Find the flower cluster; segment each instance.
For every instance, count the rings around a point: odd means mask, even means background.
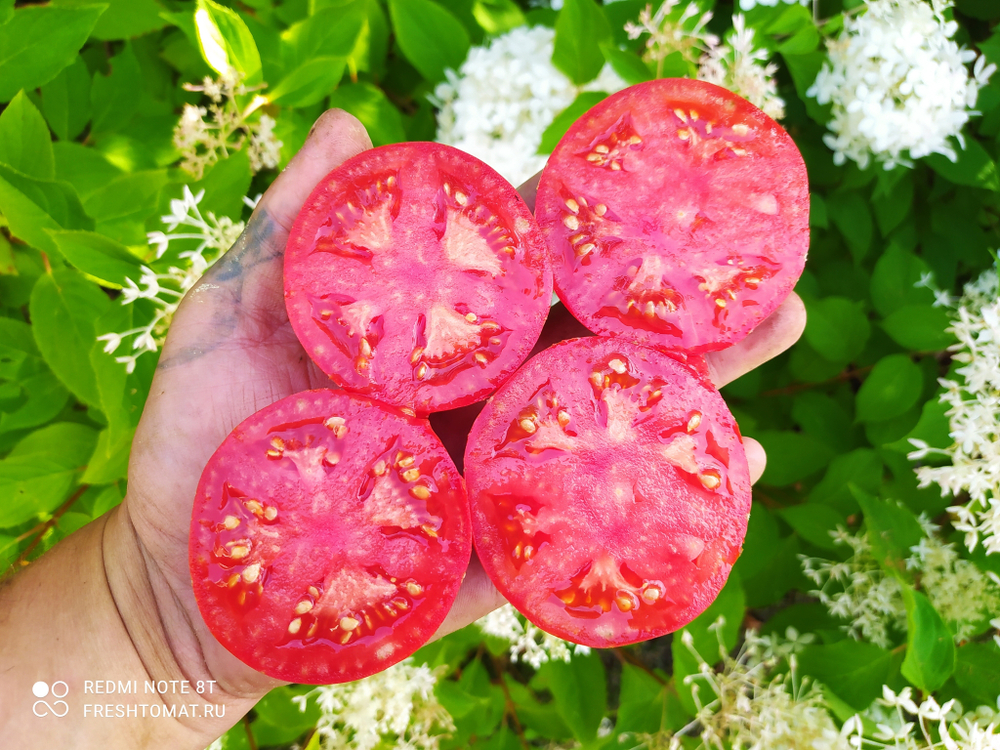
[[[888,169],[934,153],[944,154],[954,161],[957,157],[949,139],[955,136],[962,143],[961,130],[972,114],[979,90],[996,68],[974,53],[961,47],[952,40],[959,24],[944,17],[951,0],[870,0],[864,13],[855,18],[846,15],[842,35],[828,43],[829,57],[807,94],[822,104],[832,104],[832,116],[825,142],[833,151],[837,165],[849,158],[865,169],[872,155]],[[966,66],[975,60],[972,76]]]
[[[173,143],[182,155],[181,167],[199,179],[207,168],[234,151],[240,151],[245,145],[253,173],[265,168],[275,168],[279,162],[282,143],[274,135],[275,120],[264,112],[252,117],[266,101],[263,97],[254,97],[247,106],[241,107],[238,100],[247,96],[252,91],[241,83],[237,73],[233,70],[216,80],[206,77],[201,85],[184,84],[186,90],[203,92],[211,102],[207,107],[185,104],[181,117],[174,130]]]
[[[697,64],[697,78],[721,86],[743,97],[772,117],[778,119],[784,116],[784,101],[777,94],[777,86],[774,76],[778,67],[769,61],[769,52],[754,45],[754,31],[746,26],[744,17],[740,14],[733,16],[733,30],[723,42],[705,29],[712,16],[711,12],[703,12],[694,1],[680,10],[679,0],[666,0],[654,14],[649,6],[640,12],[638,23],[627,23],[625,29],[630,38],[635,39],[646,33],[644,60],[656,66],[658,76],[662,75],[664,60],[677,52],[688,64]]]
[[[606,65],[597,78],[582,88],[576,85],[552,64],[554,30],[541,26],[516,28],[491,40],[487,45],[473,47],[458,72],[447,70],[447,81],[438,85],[434,92],[435,104],[439,107],[437,141],[457,147],[483,160],[516,186],[544,167],[546,157],[537,153],[544,131],[558,114],[573,102],[582,90],[598,90],[612,93],[625,87],[625,83]]]
[[[131,353],[116,357],[116,361],[125,365],[129,374],[134,370],[138,357],[147,352],[155,352],[161,346],[180,300],[222,253],[229,249],[245,228],[243,222],[235,222],[227,217],[217,217],[211,211],[204,216],[198,206],[204,195],[204,190],[194,195],[186,184],[183,188],[182,198],[171,200],[171,213],[160,218],[167,228],[167,232],[157,231],[148,234],[148,243],[156,248],[156,259],[161,258],[173,240],[197,240],[198,246],[178,254],[179,265],[167,267],[166,273],[159,273],[143,265],[138,285],[131,279],[127,279],[121,295],[122,304],[130,304],[140,299],[149,300],[154,309],[151,320],[145,325],[124,331],[97,336],[98,340],[105,342],[104,351],[109,354],[116,352],[126,339],[132,338]],[[247,205],[253,208],[257,201],[244,198]],[[174,231],[182,226],[191,229],[179,232]]]
[[[775,120],[784,117],[784,100],[777,95],[777,85],[773,75],[777,72],[777,66],[769,61],[768,51],[754,47],[754,30],[746,27],[744,17],[739,14],[733,17],[734,30],[722,44],[712,45],[702,57],[699,65],[698,78],[730,90],[742,96]]]
[[[867,534],[851,534],[842,528],[832,533],[835,543],[850,547],[852,554],[842,562],[804,556],[800,556],[804,574],[819,588],[810,592],[820,600],[833,615],[850,621],[844,628],[853,638],[866,640],[883,647],[890,645],[890,628],[905,628],[905,612],[900,585],[896,578],[884,574],[873,554]]]
[[[775,7],[779,4],[779,0],[739,0],[740,9],[747,12],[757,6]],[[782,0],[787,4],[800,4],[807,7],[813,0]]]
[[[437,701],[433,691],[438,675],[425,665],[415,665],[408,659],[370,677],[355,682],[318,687],[306,694],[292,698],[304,712],[309,700],[314,700],[322,712],[316,728],[323,750],[371,750],[376,747],[403,750],[436,750],[444,732],[454,731],[454,724],[446,709]]]
[[[510,657],[513,662],[523,661],[537,670],[543,663],[553,660],[570,661],[571,655],[570,644],[541,630],[528,621],[523,623],[512,606],[508,604],[486,615],[476,623],[483,633],[506,641],[510,643]],[[585,646],[575,645],[572,653],[589,653],[589,648]]]
[[[1000,307],[997,272],[991,269],[974,283],[967,285],[955,311],[955,317],[949,330],[959,341],[951,348],[953,362],[960,364],[951,377],[940,381],[944,389],[939,399],[948,406],[947,412],[953,444],[945,449],[936,449],[919,440],[910,440],[916,449],[908,455],[911,460],[920,461],[932,455],[944,455],[951,463],[943,466],[924,465],[916,469],[921,488],[933,483],[941,487],[942,493],[957,497],[963,492],[968,493],[970,502],[949,507],[955,528],[965,533],[965,544],[971,552],[981,542],[989,555],[1000,551],[1000,427],[996,416],[1000,411]]]
[[[981,706],[975,711],[963,714],[961,706],[953,699],[941,705],[933,696],[926,696],[919,705],[913,700],[911,687],[907,687],[897,694],[887,686],[883,686],[883,696],[865,712],[865,717],[875,723],[875,732],[866,738],[862,715],[856,715],[845,722],[841,731],[851,747],[860,750],[864,748],[891,748],[895,750],[1000,750],[1000,731],[998,727],[998,714],[988,706]]]
[[[695,648],[690,633],[684,630],[682,642],[698,661],[699,671],[683,679],[690,686],[697,710],[694,720],[675,733],[665,732],[641,738],[651,750],[676,750],[692,746],[684,741],[688,737],[700,737],[700,747],[718,749],[772,750],[779,747],[788,750],[850,750],[848,743],[838,730],[826,706],[822,692],[818,685],[798,676],[795,652],[804,641],[794,633],[789,633],[791,645],[785,644],[780,657],[772,648],[783,639],[774,638],[764,641],[753,631],[747,631],[744,644],[734,657],[729,654],[720,640],[721,667],[714,670]],[[721,628],[721,619],[711,627]]]
[[[665,0],[654,14],[650,5],[640,12],[637,23],[629,22],[624,26],[629,39],[636,39],[647,33],[643,58],[649,64],[656,65],[657,78],[662,76],[664,60],[678,52],[687,63],[697,63],[703,54],[720,43],[718,37],[705,30],[713,15],[709,10],[704,12],[693,1],[680,10],[680,0]]]
[[[906,611],[899,582],[895,577],[885,574],[873,555],[867,533],[853,535],[839,528],[832,536],[837,543],[850,547],[853,554],[843,562],[801,556],[804,573],[819,589],[810,592],[820,600],[833,615],[850,621],[844,628],[852,637],[869,641],[883,647],[890,646],[890,629],[902,630],[905,626]],[[985,573],[972,562],[961,558],[955,548],[941,539],[940,528],[921,517],[921,523],[927,535],[911,548],[905,566],[919,576],[919,586],[952,630],[956,641],[960,643],[981,632],[986,619],[1000,612],[1000,580],[994,573]]]

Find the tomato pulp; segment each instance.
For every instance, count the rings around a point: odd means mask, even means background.
[[[594,647],[621,646],[676,630],[691,621],[716,598],[741,550],[751,504],[749,473],[739,431],[721,396],[689,367],[660,352],[615,339],[593,337],[560,343],[531,359],[496,393],[473,426],[465,456],[466,478],[472,509],[474,539],[479,559],[501,593],[539,627],[564,639]]]
[[[339,386],[423,414],[476,402],[495,389],[526,357],[542,328],[551,296],[552,280],[543,239],[532,215],[514,188],[486,164],[452,147],[430,143],[406,143],[370,150],[344,163],[324,178],[306,201],[292,229],[285,256],[285,297],[292,328],[312,358]]]
[[[580,118],[559,142],[543,172],[537,192],[536,215],[551,252],[557,293],[573,314],[595,333],[623,337],[640,344],[700,353],[724,348],[739,341],[783,301],[803,271],[808,244],[808,182],[804,161],[790,136],[759,109],[723,88],[693,79],[661,79],[633,86],[605,99]]]
[[[195,595],[204,619],[220,643],[248,665],[275,678],[302,683],[323,684],[356,680],[382,670],[413,653],[431,637],[451,607],[471,556],[471,536],[468,504],[461,477],[426,423],[369,400],[327,389],[294,394],[254,414],[234,429],[211,458],[202,475],[195,500],[190,535],[190,564]]]

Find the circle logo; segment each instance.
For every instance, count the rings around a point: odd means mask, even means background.
[[[62,700],[68,693],[68,684],[60,680],[52,683],[51,688],[45,681],[39,681],[33,684],[32,693],[38,700],[33,703],[33,713],[39,717],[44,717],[50,714],[57,717],[65,717],[69,710],[68,702]],[[50,703],[43,699],[50,694],[57,699]]]

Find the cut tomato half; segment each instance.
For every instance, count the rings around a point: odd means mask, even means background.
[[[751,499],[749,474],[739,430],[720,395],[690,367],[660,352],[601,336],[559,343],[528,361],[492,398],[473,426],[464,458],[477,554],[497,588],[514,606],[545,631],[574,642],[597,647],[619,646],[659,636],[684,626],[705,609],[720,592],[739,553],[746,531]]]
[[[340,386],[422,414],[454,408],[482,399],[523,362],[542,329],[551,296],[552,280],[543,239],[531,213],[514,188],[483,162],[452,147],[430,143],[405,143],[365,151],[327,175],[307,199],[291,231],[285,254],[285,291],[287,311],[295,333],[313,360]]]
[[[244,663],[275,678],[301,683],[324,684],[356,680],[384,669],[410,655],[430,638],[449,612],[472,554],[469,512],[462,479],[426,422],[369,400],[326,389],[292,395],[254,414],[234,429],[211,458],[202,475],[195,500],[190,535],[190,564],[194,591],[202,616],[217,639]]]
[[[537,189],[536,215],[551,252],[557,293],[573,314],[595,333],[622,337],[640,344],[700,353],[725,348],[742,339],[781,303],[803,271],[808,245],[808,181],[804,162],[789,134],[746,100],[712,84],[688,79],[661,79],[633,86],[603,100],[571,126],[550,157]]]

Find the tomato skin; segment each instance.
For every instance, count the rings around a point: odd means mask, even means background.
[[[343,163],[321,180],[305,202],[290,233],[285,256],[285,301],[292,327],[312,359],[338,386],[423,414],[459,407],[483,399],[504,381],[526,357],[542,328],[551,296],[552,278],[544,241],[533,216],[515,189],[485,163],[452,147],[433,143],[404,143],[369,150]]]
[[[595,337],[561,342],[533,358],[493,396],[471,430],[465,460],[476,553],[498,590],[539,628],[570,641],[594,647],[620,646],[656,637],[683,627],[715,600],[740,552],[750,510],[750,478],[739,431],[719,393],[693,369],[660,352],[615,339]]]
[[[792,139],[778,124],[741,98],[715,85],[691,79],[661,79],[635,85],[603,100],[580,118],[557,145],[540,178],[535,212],[551,252],[557,292],[570,311],[594,333],[625,338],[642,345],[700,353],[727,348],[743,338],[787,297],[803,270],[809,241],[809,192],[805,164]]]
[[[203,617],[217,639],[246,664],[275,678],[299,683],[324,684],[357,680],[385,669],[414,652],[433,635],[451,608],[471,556],[470,516],[463,481],[426,422],[367,399],[327,389],[297,393],[264,408],[236,427],[208,462],[197,489],[190,530],[189,560],[195,597]]]

